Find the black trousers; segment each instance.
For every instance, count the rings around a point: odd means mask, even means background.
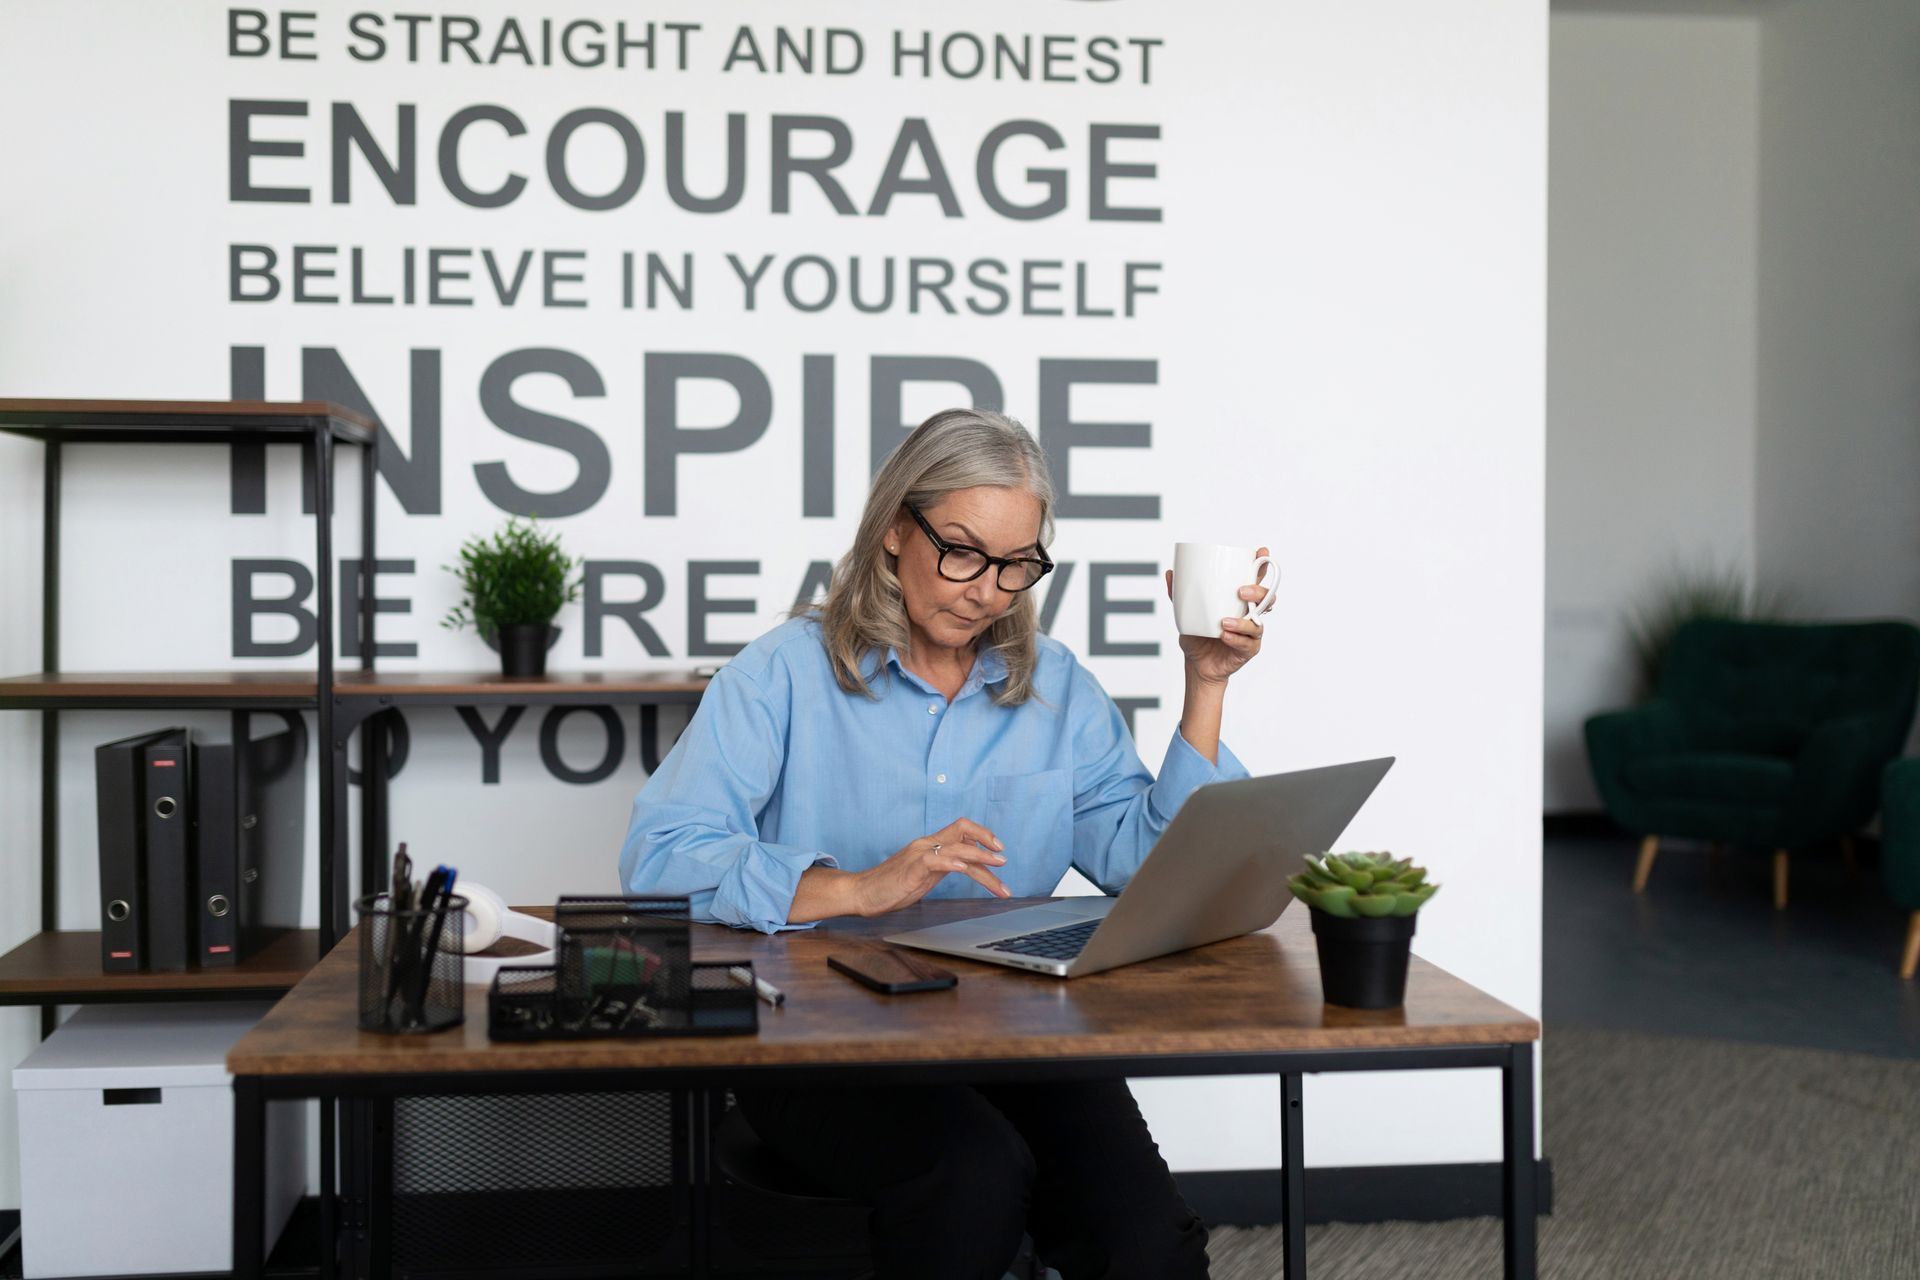
[[[1178,1191],[1124,1080],[1085,1083],[845,1088],[756,1088],[735,1090],[738,1103],[757,1135],[775,1154],[830,1192],[872,1206],[870,1222],[876,1271],[885,1280],[999,1280],[1027,1231],[1042,1259],[1066,1280],[1186,1280],[1207,1275],[1206,1230]]]

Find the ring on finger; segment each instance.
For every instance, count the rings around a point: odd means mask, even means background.
[[[932,847],[932,853],[937,854],[943,846],[940,842],[935,842]]]

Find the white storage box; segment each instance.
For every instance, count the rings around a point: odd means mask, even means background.
[[[115,1275],[143,1273],[226,1271],[231,1267],[233,1095],[224,1060],[230,1047],[272,1007],[267,1003],[204,1005],[92,1006],[78,1010],[14,1070],[21,1170],[23,1275],[28,1278]],[[269,1105],[265,1240],[276,1241],[304,1190],[306,1131],[302,1101]]]

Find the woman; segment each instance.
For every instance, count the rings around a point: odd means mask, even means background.
[[[1022,426],[993,412],[952,409],[929,418],[902,443],[875,477],[854,544],[841,561],[824,601],[757,639],[717,674],[691,723],[637,798],[620,865],[627,892],[688,896],[696,918],[772,932],[842,915],[876,916],[927,898],[1049,896],[1071,863],[1108,893],[1118,893],[1193,789],[1247,772],[1218,738],[1226,680],[1261,648],[1259,623],[1230,617],[1217,638],[1183,636],[1186,702],[1157,780],[1144,770],[1114,703],[1061,642],[1040,635],[1031,588],[1047,573],[1053,491],[1044,456]],[[873,1254],[880,1277],[999,1277],[1027,1229],[1043,1259],[1067,1277],[1204,1277],[1206,1231],[1180,1197],[1124,1082],[1089,1084],[737,1091],[748,1121],[773,1151],[829,1189],[872,1205]],[[1263,589],[1247,585],[1240,597],[1258,603]]]

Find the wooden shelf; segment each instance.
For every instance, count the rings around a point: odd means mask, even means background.
[[[97,931],[40,932],[0,958],[0,1005],[39,1005],[57,1003],[119,1003],[152,1000],[185,1000],[283,994],[294,986],[320,959],[318,930],[296,930],[279,937],[258,954],[231,966],[173,972],[106,972],[101,967],[101,934]]]
[[[309,709],[316,705],[316,682],[307,671],[204,671],[196,672],[122,672],[36,673],[0,678],[0,709],[170,708]],[[366,672],[355,669],[336,672],[335,698],[375,698],[394,703],[453,704],[464,698],[482,701],[574,701],[591,704],[596,698],[625,700],[697,701],[709,679],[686,671],[634,672],[600,671],[555,672],[540,678],[506,678],[495,672]]]
[[[506,678],[495,672],[368,672],[355,669],[335,673],[336,696],[391,698],[395,702],[448,700],[468,696],[496,699],[522,698],[532,701],[555,697],[589,699],[594,695],[698,695],[706,690],[709,678],[686,671],[633,672],[597,671],[551,672],[544,677]]]
[[[36,673],[0,678],[0,709],[116,708],[143,707],[188,708],[197,706],[295,709],[315,707],[317,683],[310,671],[240,671]]]
[[[163,401],[0,398],[0,431],[43,439],[79,443],[143,442],[229,443],[242,440],[302,440],[325,428],[337,440],[366,446],[375,439],[378,428],[372,418],[327,401],[274,402],[266,401]]]

